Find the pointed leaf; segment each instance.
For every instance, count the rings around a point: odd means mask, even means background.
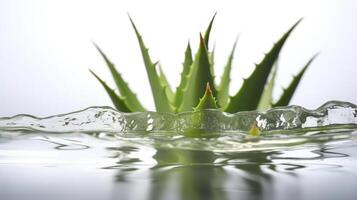
[[[261,98],[259,102],[258,109],[259,110],[263,111],[271,108],[273,104],[273,90],[275,83],[276,76],[278,67],[278,60],[277,60],[272,69],[271,76],[269,80],[265,86],[264,91]]]
[[[136,34],[139,44],[143,58],[146,70],[150,84],[153,96],[156,109],[159,112],[173,112],[175,108],[171,105],[169,100],[166,94],[165,89],[166,86],[162,85],[154,63],[152,62],[148,52],[148,49],[146,48],[142,38],[137,29],[133,21],[129,15],[129,18]]]
[[[209,40],[211,31],[213,24],[215,18],[217,13],[215,13],[212,18],[207,28],[206,29],[205,34],[203,38],[204,38],[205,45],[207,50],[210,64],[210,71],[212,76],[214,77],[214,63],[215,49],[215,45],[210,53],[209,48]]]
[[[214,61],[215,57],[215,49],[216,49],[215,45],[214,45],[211,52],[208,52],[209,59],[210,65],[210,71],[213,77],[215,76],[214,66],[215,62],[214,64],[215,59]]]
[[[217,13],[215,13],[210,22],[206,30],[204,35],[204,39],[205,45],[208,51],[209,43],[209,39],[213,23]]]
[[[165,88],[165,92],[171,103],[172,102],[174,101],[174,92],[173,92],[171,87],[168,81],[167,80],[166,76],[163,71],[161,66],[160,64],[158,65],[159,69],[159,78],[161,82],[162,85],[166,86]]]
[[[184,97],[178,111],[182,112],[183,111],[190,111],[198,104],[199,100],[203,95],[206,87],[207,81],[212,87],[212,92],[215,97],[216,95],[216,90],[214,87],[214,83],[212,74],[210,72],[210,64],[206,47],[203,39],[200,34],[200,44],[199,49],[196,55],[189,74],[188,77],[187,84],[184,90]]]
[[[205,92],[203,96],[200,100],[198,104],[194,109],[194,111],[202,110],[207,109],[216,109],[218,108],[216,102],[216,101],[213,95],[212,96],[212,91],[210,87],[209,83],[207,83]]]
[[[190,68],[193,62],[191,49],[190,44],[189,42],[188,44],[185,52],[185,56],[183,64],[183,69],[181,73],[181,78],[179,86],[176,89],[174,104],[175,107],[179,107],[182,102],[183,95],[183,91],[186,86],[187,82],[187,78],[190,71]]]
[[[236,94],[234,97],[230,97],[230,101],[228,105],[224,110],[227,112],[234,113],[240,111],[255,110],[257,107],[262,94],[269,75],[271,71],[272,67],[276,60],[286,40],[294,29],[299,23],[302,20],[300,20],[292,26],[273,47],[265,56],[261,63],[257,65],[255,69],[249,78],[244,80],[244,82],[240,90]]]
[[[99,45],[94,44],[97,49],[105,61],[110,71],[120,93],[124,99],[126,103],[131,110],[135,112],[142,112],[146,110],[142,105],[138,99],[135,93],[130,89],[128,85],[124,80],[121,75],[116,69],[114,65],[103,52],[98,46]]]
[[[208,133],[212,132],[213,131],[206,128],[200,128],[203,124],[208,122],[204,119],[209,115],[206,115],[210,113],[202,112],[197,112],[192,115],[191,114],[190,122],[192,123],[191,126],[184,131],[185,136],[192,136],[196,137],[199,136],[203,136]],[[208,109],[216,109],[218,108],[209,83],[207,82],[204,94],[202,98],[200,100],[198,104],[194,109],[194,111],[200,111]]]
[[[284,90],[282,95],[278,101],[272,106],[274,107],[280,106],[284,106],[288,105],[299,83],[306,70],[311,63],[316,58],[317,54],[316,54],[309,60],[301,71],[295,76],[290,84],[287,89]]]
[[[223,107],[227,104],[229,97],[229,90],[230,78],[230,74],[232,66],[233,56],[236,48],[237,40],[236,40],[234,44],[231,52],[229,56],[228,60],[221,78],[220,84],[217,91],[218,102],[221,107]]]
[[[101,79],[92,71],[90,69],[90,71],[101,84],[104,88],[108,94],[117,110],[121,111],[122,112],[133,112],[126,104],[124,99],[120,97]]]

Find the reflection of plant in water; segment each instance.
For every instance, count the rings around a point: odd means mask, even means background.
[[[151,186],[151,199],[164,199],[164,194],[168,186],[175,182],[177,192],[181,199],[190,199],[194,200],[203,199],[219,199],[224,200],[226,195],[222,186],[226,177],[225,171],[218,165],[213,164],[217,157],[213,152],[207,151],[199,151],[163,148],[165,149],[156,149],[158,150],[154,157],[158,163],[151,171],[151,175],[153,182]]]
[[[275,199],[276,195],[281,192],[275,190],[289,190],[285,192],[298,192],[300,176],[309,169],[332,168],[341,167],[335,161],[329,162],[328,159],[342,158],[348,156],[344,152],[326,145],[321,141],[316,141],[316,146],[310,147],[304,150],[304,153],[298,154],[291,153],[291,151],[301,151],[301,148],[270,151],[259,151],[235,152],[219,153],[203,150],[155,147],[155,153],[152,157],[156,162],[144,169],[144,166],[140,160],[131,159],[132,163],[128,164],[126,158],[121,162],[115,168],[120,170],[116,180],[121,186],[136,187],[134,183],[138,178],[147,180],[147,192],[141,191],[145,199],[161,200],[172,199],[217,199],[221,200],[230,199]],[[130,152],[137,154],[139,149],[116,148],[125,154],[129,157]],[[126,191],[121,190],[120,195],[124,195]],[[287,186],[279,189],[282,183]],[[321,163],[322,159],[326,162]]]
[[[277,106],[283,106],[288,104],[305,71],[315,57],[311,58],[305,66],[292,81],[282,95],[279,100],[273,103],[272,98],[272,93],[277,70],[276,61],[283,46],[290,34],[300,21],[295,24],[285,33],[265,56],[263,60],[258,64],[249,78],[245,79],[243,84],[239,91],[233,96],[229,96],[230,75],[236,42],[226,64],[219,86],[215,82],[214,67],[214,50],[209,51],[208,46],[210,34],[214,18],[214,16],[203,36],[200,35],[200,44],[197,53],[193,59],[190,44],[187,46],[180,83],[176,90],[172,90],[158,62],[153,63],[149,55],[148,50],[144,44],[143,40],[132,20],[131,21],[137,37],[142,54],[157,111],[162,112],[178,113],[191,110],[198,105],[200,99],[204,94],[205,88],[207,83],[211,88],[212,94],[218,102],[210,103],[199,108],[204,109],[215,108],[215,104],[223,111],[231,113],[247,110],[262,109],[266,109]],[[97,47],[107,64],[118,88],[119,94],[115,93],[105,82],[92,72],[106,90],[115,106],[119,111],[126,112],[140,112],[146,110],[111,62],[101,50]]]
[[[237,192],[238,197],[262,197],[264,192],[262,187],[265,183],[273,181],[269,174],[262,170],[262,166],[266,165],[270,168],[275,171],[275,167],[268,158],[274,153],[252,152],[245,152],[229,154],[215,153],[211,151],[202,151],[165,148],[158,148],[153,158],[156,160],[157,164],[149,170],[150,189],[146,199],[159,200],[172,199],[190,199],[194,200],[203,199],[207,200],[214,199],[220,200],[231,199],[226,195],[233,191],[225,191],[230,188]],[[117,177],[117,181],[122,183],[131,182],[130,177],[133,167],[128,172],[128,167],[125,167],[127,163],[124,160],[124,164],[120,162],[120,172]],[[240,176],[241,171],[248,176]],[[135,165],[134,161],[131,165]]]

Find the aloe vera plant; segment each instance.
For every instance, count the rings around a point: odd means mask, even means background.
[[[288,105],[304,73],[316,56],[312,57],[293,80],[277,101],[273,103],[272,93],[276,76],[277,66],[277,60],[281,50],[291,33],[302,20],[297,21],[275,44],[268,52],[260,63],[256,65],[255,69],[249,77],[245,79],[240,89],[233,96],[229,96],[230,76],[233,58],[237,42],[234,43],[233,48],[230,54],[219,84],[215,83],[215,78],[213,66],[214,62],[214,50],[210,51],[208,47],[210,34],[215,16],[214,15],[202,37],[200,33],[200,41],[198,49],[194,57],[189,42],[187,46],[183,63],[183,68],[179,85],[173,90],[166,78],[158,62],[153,62],[145,45],[142,37],[132,19],[129,17],[140,47],[144,63],[154,100],[156,111],[163,112],[176,113],[195,110],[210,109],[219,109],[226,112],[232,113],[243,111],[259,109],[264,110],[272,107]],[[101,55],[105,61],[112,75],[119,92],[117,93],[92,71],[91,72],[104,88],[110,97],[117,110],[124,112],[141,112],[146,110],[136,95],[129,87],[121,75],[116,69],[114,65],[98,46],[95,45]]]

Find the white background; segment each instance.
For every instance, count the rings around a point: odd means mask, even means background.
[[[157,0],[145,1],[134,0],[128,1],[50,0],[0,0],[0,116],[8,116],[23,113],[44,116],[74,111],[92,106],[112,105],[104,90],[89,72],[88,68],[93,69],[113,87],[113,81],[101,57],[92,45],[92,41],[96,42],[116,65],[132,88],[142,100],[147,108],[153,109],[153,103],[140,52],[134,33],[127,17],[127,12],[132,16],[148,47],[152,58],[160,61],[173,86],[177,86],[185,49],[188,39],[192,43],[193,51],[197,49],[199,32],[204,31],[213,14],[218,11],[211,38],[211,48],[216,44],[216,73],[220,74],[236,37],[240,36],[233,66],[231,95],[235,93],[240,86],[242,78],[248,76],[252,72],[254,62],[258,63],[262,57],[285,31],[300,18],[304,17],[303,21],[291,35],[282,52],[275,96],[279,96],[282,86],[286,86],[308,59],[317,52],[321,53],[306,73],[291,103],[314,109],[329,100],[341,100],[357,103],[357,80],[356,76],[357,62],[356,50],[357,44],[357,5],[352,1],[343,0],[257,1],[220,1],[199,0],[161,1]]]

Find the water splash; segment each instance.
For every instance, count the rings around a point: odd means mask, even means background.
[[[151,112],[129,113],[125,113],[119,112],[109,107],[90,107],[80,111],[41,118],[29,115],[18,115],[11,117],[6,117],[0,118],[0,130],[31,130],[45,132],[56,132],[60,133],[69,132],[85,132],[89,133],[102,132],[124,133],[135,132],[163,132],[180,133],[192,128],[207,131],[224,133],[227,132],[247,132],[255,121],[262,131],[267,133],[275,131],[309,130],[313,129],[320,130],[338,128],[357,128],[357,106],[351,103],[335,101],[330,101],[315,110],[309,110],[299,106],[278,107],[264,112],[252,111],[240,112],[233,114],[226,113],[216,110],[207,110],[196,112],[188,112],[177,114]],[[193,122],[198,118],[200,119],[200,123]]]
[[[301,199],[327,199],[332,196],[356,198],[356,174],[354,169],[357,163],[357,106],[349,103],[333,101],[327,103],[315,110],[308,110],[298,106],[281,107],[264,112],[244,112],[229,114],[213,110],[183,113],[178,115],[151,112],[139,113],[120,113],[109,107],[92,107],[81,111],[43,118],[39,118],[29,115],[19,115],[0,119],[0,165],[2,189],[0,195],[6,199],[26,199],[30,193],[38,199],[52,199],[58,195],[62,200],[64,195],[70,199],[75,194],[79,194],[81,199],[148,199],[171,199],[170,197],[185,199],[196,197],[200,199],[210,199],[213,195],[206,191],[218,191],[216,199],[236,199],[240,197],[248,199],[285,199],[299,189],[309,196],[301,196]],[[193,128],[213,131],[204,137],[186,137],[185,130]],[[261,137],[251,137],[246,134],[254,121],[263,131]],[[199,117],[201,123],[192,122]],[[45,178],[34,179],[34,175]],[[311,183],[315,183],[316,187],[311,188]],[[84,191],[83,188],[96,188]],[[48,188],[45,193],[43,188]]]

